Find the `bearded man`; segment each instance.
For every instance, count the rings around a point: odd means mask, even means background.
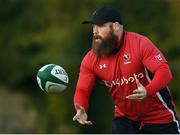
[[[85,24],[92,24],[93,34],[92,48],[85,56],[81,64],[79,77],[76,88],[74,98],[74,105],[76,110],[76,114],[73,119],[83,125],[90,125],[93,123],[87,120],[87,113],[89,102],[89,95],[90,97],[96,78],[100,79],[108,88],[108,92],[112,97],[114,104],[114,116],[112,124],[112,133],[129,133],[133,134],[142,133],[157,133],[155,134],[163,133],[167,134],[180,133],[179,125],[179,121],[176,114],[175,107],[170,91],[167,85],[172,78],[171,71],[165,58],[159,49],[145,36],[132,32],[125,31],[123,28],[121,17],[119,12],[112,7],[106,6],[96,10],[92,15],[91,19],[82,23]]]

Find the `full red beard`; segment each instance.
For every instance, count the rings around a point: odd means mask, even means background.
[[[108,35],[104,38],[100,37],[102,36],[97,35],[93,36],[92,47],[93,52],[94,52],[97,57],[104,57],[110,55],[115,48],[117,47],[118,43],[118,37],[113,33],[112,28]],[[100,40],[102,41],[96,41],[96,39]]]

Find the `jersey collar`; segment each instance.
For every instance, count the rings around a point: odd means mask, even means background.
[[[121,48],[123,45],[124,41],[125,31],[123,31],[122,35],[119,39],[118,43],[117,48],[115,48],[112,52],[112,54],[116,54]]]

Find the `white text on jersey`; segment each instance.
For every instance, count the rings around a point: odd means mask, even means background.
[[[106,86],[111,88],[112,87],[118,85],[129,84],[127,83],[133,82],[137,79],[143,78],[144,76],[144,74],[142,73],[137,74],[137,76],[134,72],[133,76],[129,77],[130,78],[125,78],[124,76],[121,78],[117,78],[116,80],[110,81],[102,80]]]

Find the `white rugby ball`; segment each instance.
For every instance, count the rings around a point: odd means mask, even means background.
[[[68,74],[66,72],[61,66],[54,64],[48,64],[44,66],[39,69],[36,77],[37,79],[38,84],[41,89],[45,92],[47,93],[56,92],[61,92],[65,90],[66,89],[69,82]]]

